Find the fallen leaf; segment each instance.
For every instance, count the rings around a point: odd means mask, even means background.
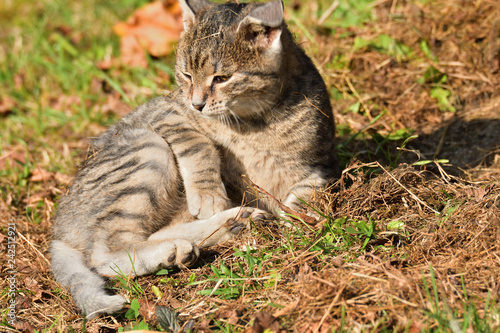
[[[151,319],[155,317],[155,306],[152,302],[148,302],[148,300],[146,299],[139,299],[138,301],[140,305],[139,312],[140,315],[146,319],[146,321],[151,321]]]
[[[32,175],[30,179],[30,181],[35,182],[46,182],[53,178],[53,173],[49,172],[43,168],[37,167],[32,173]]]
[[[58,173],[56,173],[53,175],[55,180],[59,183],[64,185],[68,185],[72,182],[73,178],[72,176],[64,174]]]
[[[265,331],[269,331],[269,330],[275,333],[281,332],[280,331],[280,325],[278,319],[273,316],[267,312],[261,312],[256,315],[254,323],[251,329],[251,333],[264,333]]]
[[[118,94],[110,94],[106,96],[106,102],[101,106],[101,110],[102,114],[114,113],[120,117],[122,117],[126,115],[132,111],[132,108],[127,104],[122,101],[121,102],[120,95]]]
[[[33,298],[28,295],[21,295],[23,294],[16,296],[16,304],[19,309],[26,309],[30,308],[33,304]]]
[[[179,39],[180,33],[183,29],[182,16],[182,12],[180,6],[176,0],[164,0],[151,3],[144,6],[135,11],[127,21],[118,23],[113,28],[115,33],[121,37],[121,61],[129,66],[147,67],[147,60],[145,56],[144,51],[156,57],[164,56],[172,52],[173,46]]]
[[[35,299],[40,299],[42,294],[42,291],[38,282],[34,279],[30,277],[26,277],[24,280],[25,287],[35,296]]]
[[[160,324],[161,327],[165,330],[171,330],[177,333],[180,329],[180,325],[178,319],[178,315],[176,311],[165,306],[160,305],[156,309],[156,315],[157,319]]]
[[[50,195],[50,191],[44,191],[39,193],[31,195],[28,197],[23,199],[22,202],[27,204],[28,207],[32,207],[33,206],[37,203],[41,201],[44,201],[44,198],[49,195]]]
[[[11,167],[17,164],[17,162],[24,164],[27,162],[26,155],[25,153],[21,152],[16,149],[14,149],[9,152],[6,152],[4,155],[0,156],[0,170],[5,168],[7,164],[7,160],[9,165]]]
[[[146,68],[148,64],[147,59],[144,53],[143,49],[138,42],[135,36],[129,36],[131,35],[122,37],[121,42],[120,48],[121,56],[121,62],[127,65],[134,67],[139,67]]]
[[[211,320],[209,319],[205,319],[201,321],[199,325],[196,326],[196,332],[203,333],[207,332],[211,332],[213,331],[209,328]]]
[[[222,311],[219,315],[220,318],[225,318],[229,324],[236,325],[239,320],[238,312],[234,309],[227,309],[229,310]]]
[[[290,303],[283,308],[276,311],[273,315],[274,317],[278,317],[289,314],[296,308],[299,303],[299,301],[298,299]]]
[[[49,102],[50,107],[56,110],[64,112],[68,115],[72,115],[71,114],[70,110],[75,110],[77,106],[78,107],[82,105],[82,100],[80,96],[72,95],[59,95],[59,96],[51,98]]]
[[[11,112],[16,103],[15,102],[12,98],[6,95],[7,96],[2,96],[0,99],[0,115],[6,115]]]
[[[18,321],[16,320],[14,324],[14,326],[18,331],[23,332],[33,332],[35,329],[36,328],[27,322],[23,321]]]
[[[111,68],[114,62],[113,59],[109,58],[103,60],[98,62],[96,65],[99,69],[103,70],[107,70]]]

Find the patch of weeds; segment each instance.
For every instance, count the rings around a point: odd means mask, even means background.
[[[307,249],[312,252],[317,252],[320,259],[329,256],[334,256],[351,251],[355,246],[357,250],[357,254],[361,255],[365,249],[369,241],[375,238],[379,231],[377,228],[377,222],[370,218],[366,221],[353,219],[346,217],[339,218],[334,220],[320,213],[326,220],[321,229],[316,230],[304,223],[303,226],[296,225],[296,231],[287,231],[285,238],[286,242],[282,246],[282,250],[293,253],[300,249]]]
[[[500,316],[500,308],[497,297],[492,295],[491,291],[488,292],[485,307],[484,309],[478,309],[474,303],[469,299],[462,274],[461,277],[463,296],[464,301],[461,302],[462,310],[457,309],[453,310],[447,300],[440,298],[438,284],[432,264],[431,263],[429,268],[430,276],[430,287],[428,280],[422,275],[423,286],[428,300],[431,305],[431,309],[425,309],[425,313],[433,323],[436,332],[481,332],[491,332],[493,327],[498,327],[498,319]]]
[[[332,61],[330,61],[327,65],[326,63],[326,68],[329,69],[336,71],[340,71],[346,69],[349,65],[349,61],[348,57],[344,54],[338,54],[333,57]],[[339,95],[337,94],[337,98],[335,98],[336,95],[331,95],[337,100],[343,99],[342,98],[342,94]]]
[[[424,77],[417,80],[418,83],[423,84],[429,84],[431,87],[430,92],[430,96],[436,100],[438,105],[439,110],[443,111],[456,112],[456,108],[455,108],[450,100],[452,94],[448,86],[445,85],[448,79],[447,75],[443,73],[434,67],[430,65],[425,72]]]
[[[451,95],[451,91],[446,88],[440,86],[436,86],[431,89],[430,95],[431,97],[436,99],[438,103],[438,106],[441,111],[445,111],[456,112],[456,108],[452,105],[449,99]]]
[[[235,326],[227,322],[225,323],[221,322],[217,320],[214,320],[213,323],[219,330],[219,332],[224,333],[232,333],[237,331]],[[264,332],[264,333],[268,333],[270,331],[266,329]]]
[[[463,203],[461,202],[457,203],[450,200],[446,201],[448,202],[443,203],[444,207],[441,212],[440,217],[437,222],[439,226],[443,225],[444,224],[451,218],[453,214]]]
[[[261,252],[247,248],[245,251],[236,250],[234,256],[244,259],[242,262],[239,261],[234,264],[228,265],[221,260],[218,266],[211,264],[210,267],[213,273],[212,277],[208,275],[203,275],[205,280],[188,282],[188,285],[196,285],[214,281],[216,285],[212,288],[202,290],[197,293],[201,295],[211,295],[218,296],[223,299],[233,299],[238,297],[245,290],[255,290],[265,288],[270,285],[273,285],[281,280],[281,275],[272,269],[266,271],[263,266],[264,262],[270,258],[272,254]]]
[[[337,144],[337,154],[342,167],[347,166],[350,162],[356,155],[349,150],[347,146],[353,141],[359,137],[363,137],[365,129],[370,127],[379,121],[387,112],[384,110],[372,119],[368,125],[354,133],[350,135],[350,136],[346,141],[341,144]],[[346,125],[344,128],[348,128]]]
[[[117,275],[114,279],[119,282],[119,288],[114,289],[123,289],[127,291],[131,299],[130,303],[130,307],[124,315],[125,318],[131,321],[125,327],[121,327],[118,332],[132,331],[139,330],[150,330],[149,326],[143,319],[139,319],[140,315],[139,310],[141,305],[137,298],[143,298],[145,294],[144,290],[136,280],[127,276],[119,267],[112,268]],[[132,269],[135,274],[135,269],[130,253],[129,258],[132,264]],[[161,293],[157,287],[157,291],[156,296],[158,297],[157,293]],[[153,293],[155,292],[153,289]]]
[[[340,0],[338,6],[335,10],[323,24],[327,27],[343,27],[343,28],[356,26],[360,26],[374,19],[373,14],[373,6],[374,0]],[[319,1],[318,17],[322,15],[331,5],[332,1]]]
[[[111,269],[116,273],[114,280],[118,282],[120,288],[113,288],[116,289],[123,289],[127,291],[131,297],[135,297],[139,298],[145,295],[144,291],[140,285],[135,279],[128,276],[117,266]],[[132,263],[132,269],[135,276],[135,269],[134,264],[132,258],[130,254],[128,254],[130,262]]]
[[[419,45],[421,50],[426,56],[429,59],[433,61],[438,61],[437,57],[431,52],[428,42],[426,40],[422,40]]]
[[[132,331],[141,330],[149,330],[150,328],[148,324],[143,320],[145,319],[139,320],[140,315],[139,312],[140,306],[140,302],[136,299],[132,299],[130,305],[130,309],[124,314],[125,318],[129,320],[134,320],[129,323],[124,327],[119,327],[118,332]]]
[[[367,221],[350,219],[346,217],[344,217],[325,223],[324,227],[326,232],[325,233],[322,240],[322,249],[328,253],[332,254],[336,251],[346,252],[356,244],[361,246],[361,250],[364,250],[371,239],[375,238],[378,232],[375,221],[371,220],[371,218]]]
[[[374,39],[369,40],[359,37],[355,37],[353,47],[354,51],[367,48],[375,51],[380,53],[388,55],[399,63],[410,58],[413,52],[411,48],[400,42],[396,40],[390,36],[385,34],[380,34]]]
[[[404,150],[409,141],[417,138],[419,136],[413,135],[413,130],[403,128],[389,133],[386,135],[382,135],[377,132],[371,133],[372,140],[378,145],[374,152],[370,153],[376,156],[380,153],[382,153],[389,163],[390,167],[393,168],[397,167],[401,154]],[[388,145],[389,142],[399,141],[404,140],[398,150],[395,156],[393,156],[393,145]]]
[[[112,289],[122,289],[126,290],[129,294],[135,297],[139,297],[144,295],[145,293],[144,291],[138,282],[134,279],[130,278],[125,275],[120,271],[119,275],[113,278],[115,279],[113,280],[118,281],[120,287]]]

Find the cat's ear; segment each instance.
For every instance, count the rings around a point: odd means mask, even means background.
[[[190,29],[194,23],[196,13],[203,8],[211,4],[211,2],[207,0],[179,0],[179,3],[183,11],[183,20],[185,32]]]
[[[238,33],[243,33],[246,40],[254,42],[258,48],[275,53],[280,53],[282,48],[280,39],[282,31],[283,17],[283,4],[281,0],[277,0],[258,7],[251,11],[239,24],[237,30]]]

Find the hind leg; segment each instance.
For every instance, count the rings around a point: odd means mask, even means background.
[[[50,249],[51,255],[52,270],[55,277],[61,284],[69,288],[71,293],[80,309],[86,314],[87,319],[91,319],[101,314],[106,313],[110,314],[118,311],[122,309],[126,301],[124,297],[120,295],[110,295],[104,290],[105,282],[102,277],[94,273],[85,265],[82,253],[63,242],[58,240],[54,240],[51,245]]]
[[[94,266],[98,273],[109,276],[123,273],[128,276],[140,276],[150,274],[155,272],[162,268],[166,268],[177,267],[181,268],[188,267],[196,261],[199,255],[199,250],[196,245],[185,239],[171,239],[173,238],[159,241],[142,241],[129,246],[125,249],[120,251],[98,253],[98,262],[93,262]]]
[[[146,275],[164,267],[187,266],[193,263],[199,255],[198,248],[186,239],[180,239],[175,235],[160,241],[147,241],[148,236],[169,223],[174,214],[186,207],[184,195],[179,191],[182,180],[176,165],[174,155],[170,148],[161,137],[149,131],[136,129],[129,131],[124,131],[115,137],[114,149],[119,152],[130,147],[131,143],[141,148],[119,159],[114,167],[118,172],[104,173],[105,177],[97,175],[90,178],[106,180],[100,185],[102,189],[93,201],[102,206],[93,208],[99,212],[95,219],[92,236],[87,243],[87,256],[89,265],[102,275],[115,275],[121,272],[127,275]]]

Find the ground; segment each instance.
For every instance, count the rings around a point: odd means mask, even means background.
[[[68,2],[63,0],[29,1],[5,1],[0,3],[0,217],[2,261],[2,331],[59,331],[114,332],[135,327],[165,331],[164,317],[171,318],[169,325],[202,332],[328,332],[332,331],[377,332],[500,332],[500,18],[500,3],[495,0],[435,0],[285,1],[285,17],[298,42],[315,61],[328,86],[337,124],[337,150],[343,173],[308,203],[322,216],[317,222],[307,223],[290,218],[293,228],[272,222],[255,224],[235,240],[204,251],[195,268],[132,279],[122,277],[110,281],[110,286],[130,299],[130,311],[122,315],[102,317],[89,322],[83,320],[67,291],[54,281],[49,268],[50,229],[58,201],[86,153],[89,139],[145,100],[173,89],[173,56],[145,58],[148,69],[126,66],[120,58],[119,38],[113,34],[113,25],[125,19],[146,0]],[[8,326],[10,301],[15,300],[15,322]]]

